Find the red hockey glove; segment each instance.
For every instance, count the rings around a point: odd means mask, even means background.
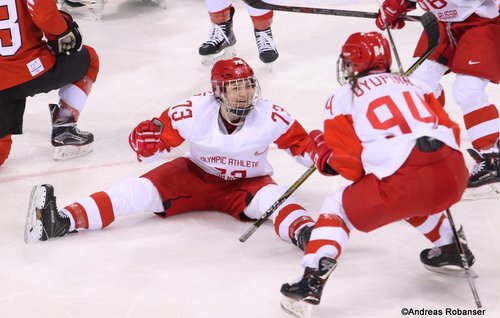
[[[73,20],[72,16],[68,13],[63,11],[59,11],[67,23],[68,27],[66,31],[59,35],[45,34],[48,42],[48,45],[55,55],[67,55],[72,54],[80,50],[82,46],[82,37],[77,23]]]
[[[384,12],[386,17],[387,23],[390,29],[399,29],[403,28],[405,24],[404,17],[406,13],[411,11],[416,8],[416,3],[405,0],[385,0],[382,5],[382,9]],[[379,9],[378,15],[375,22],[376,26],[381,30],[385,30],[385,25],[381,14]]]
[[[306,151],[309,155],[311,159],[314,163],[320,173],[324,175],[337,175],[338,173],[332,168],[331,168],[327,162],[332,153],[332,149],[328,148],[324,141],[324,137],[323,133],[319,130],[312,130],[309,134],[312,140],[308,147]]]
[[[152,120],[147,120],[142,122],[130,133],[129,138],[129,143],[132,149],[136,152],[138,160],[140,161],[144,158],[152,156],[158,152],[164,150],[165,148],[160,138],[161,132],[163,128],[163,124],[157,117]]]

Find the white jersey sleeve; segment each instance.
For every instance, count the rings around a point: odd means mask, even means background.
[[[439,21],[448,22],[462,22],[474,13],[485,18],[494,18],[498,16],[498,6],[495,2],[495,0],[417,0],[420,6],[423,10],[430,11],[437,17]]]

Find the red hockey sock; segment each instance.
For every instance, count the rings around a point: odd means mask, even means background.
[[[8,157],[10,153],[12,141],[11,136],[10,134],[0,138],[0,165],[2,165]]]

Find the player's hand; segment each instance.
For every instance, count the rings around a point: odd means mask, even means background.
[[[326,145],[324,141],[324,137],[323,133],[319,130],[314,130],[309,133],[309,135],[311,138],[311,142],[308,147],[306,151],[309,155],[311,159],[320,173],[326,175],[336,175],[338,174],[334,169],[329,166],[328,161],[333,151]]]
[[[82,37],[77,23],[75,22],[70,14],[63,11],[59,11],[67,23],[68,29],[59,35],[44,34],[48,41],[48,44],[52,51],[57,55],[67,55],[72,54],[80,50],[82,46]]]
[[[382,9],[384,12],[386,17],[387,23],[390,29],[399,29],[403,28],[405,24],[404,19],[405,15],[416,8],[416,3],[405,0],[385,0],[382,5]],[[377,27],[381,30],[385,30],[386,27],[383,20],[380,10],[379,11],[375,23]]]
[[[152,120],[147,120],[142,122],[130,133],[129,138],[129,143],[132,149],[136,152],[138,160],[140,161],[144,158],[150,157],[161,151],[165,150],[163,143],[160,138],[163,127],[162,123],[157,117]]]

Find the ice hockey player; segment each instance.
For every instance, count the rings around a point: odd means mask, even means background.
[[[269,146],[273,143],[307,166],[313,164],[306,150],[310,143],[310,137],[300,124],[281,107],[261,98],[259,85],[250,66],[240,58],[216,61],[211,72],[212,91],[197,94],[169,108],[158,118],[141,122],[130,134],[129,142],[139,161],[150,162],[160,158],[171,149],[187,141],[190,147],[189,154],[165,163],[139,177],[127,179],[116,184],[106,191],[95,193],[62,209],[57,211],[53,187],[49,185],[35,186],[32,195],[25,234],[26,243],[65,235],[76,229],[99,229],[109,225],[116,217],[145,212],[154,212],[165,217],[196,210],[215,210],[224,212],[239,220],[258,219],[287,189],[277,185],[270,176],[273,170],[267,158]],[[294,198],[288,198],[271,217],[276,232],[284,241],[289,241],[303,249],[308,239],[313,223],[312,218]]]
[[[498,84],[500,80],[500,60],[498,56],[500,49],[500,19],[498,7],[494,0],[471,1],[463,0],[433,1],[423,0],[418,2],[422,9],[433,12],[440,22],[441,35],[439,47],[429,57],[411,76],[422,80],[429,84],[444,106],[444,93],[439,83],[442,76],[450,71],[456,73],[456,78],[453,85],[453,95],[455,102],[461,107],[467,133],[474,149],[467,150],[476,162],[471,172],[467,187],[476,187],[500,181],[500,143],[499,138],[500,122],[498,108],[487,96],[485,89],[489,82]],[[387,19],[388,26],[393,29],[400,29],[405,25],[403,18],[407,13],[415,8],[415,3],[405,0],[385,0],[382,6]],[[426,36],[422,36],[417,45],[414,56],[421,56],[427,44]],[[379,14],[375,25],[384,30],[385,26]]]
[[[8,32],[3,33],[0,43],[0,166],[10,154],[13,134],[22,134],[26,97],[59,89],[59,103],[50,105],[52,121],[52,144],[55,148],[54,159],[59,160],[69,159],[86,154],[92,150],[93,134],[78,130],[76,123],[98,74],[99,66],[98,56],[93,48],[82,44],[82,38],[78,26],[69,14],[58,10],[54,1],[42,1],[28,2],[24,0],[14,0],[1,7],[7,19],[2,21],[2,27],[6,27]],[[43,36],[49,41],[44,41]]]
[[[421,251],[420,259],[427,267],[437,270],[446,265],[462,266],[450,225],[443,211],[459,200],[466,187],[468,174],[462,154],[459,150],[459,129],[457,124],[451,121],[435,98],[430,88],[421,81],[397,74],[390,73],[391,59],[390,49],[387,40],[378,32],[351,34],[342,47],[338,63],[339,67],[338,80],[344,84],[327,100],[325,108],[324,134],[318,130],[310,132],[312,142],[309,149],[318,171],[326,175],[340,175],[354,182],[348,186],[342,187],[325,199],[320,210],[320,215],[314,226],[302,260],[305,270],[302,278],[296,282],[284,284],[280,290],[284,297],[282,304],[285,310],[294,312],[300,303],[319,304],[325,282],[337,264],[338,257],[344,252],[351,232],[355,229],[366,233],[397,221],[405,220],[419,231],[434,244],[434,248]],[[474,257],[466,245],[466,252],[469,265],[474,264]]]
[[[209,34],[209,39],[199,47],[199,54],[202,56],[202,65],[212,65],[216,60],[230,58],[235,56],[236,52],[234,47],[236,40],[233,30],[233,17],[235,10],[231,3],[231,0],[204,0],[212,23]],[[271,28],[273,15],[273,11],[256,9],[247,5],[246,6],[249,14],[252,20],[254,28],[254,33],[260,60],[266,64],[274,62],[279,56],[277,49],[275,45]]]

